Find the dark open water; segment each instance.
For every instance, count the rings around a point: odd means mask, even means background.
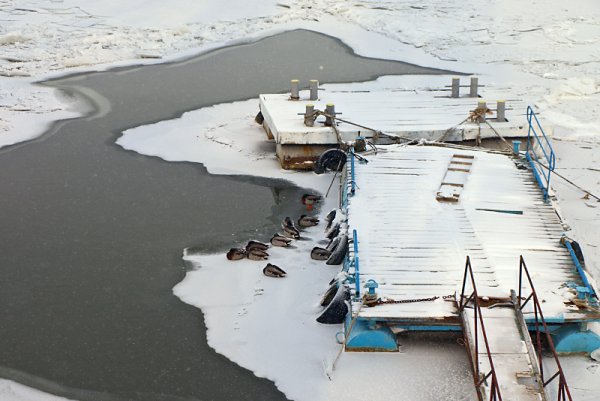
[[[116,69],[108,72],[81,74],[44,83],[86,100],[93,111],[86,117],[57,123],[41,139],[0,150],[0,350],[0,375],[52,393],[84,401],[123,400],[282,400],[286,398],[268,380],[261,379],[225,359],[207,346],[202,312],[179,301],[170,290],[185,276],[180,254],[185,247],[199,245],[205,251],[221,250],[254,236],[265,240],[285,214],[297,214],[301,190],[281,181],[243,177],[213,176],[198,164],[168,162],[122,150],[113,143],[123,130],[181,115],[186,111],[218,103],[257,97],[258,93],[286,92],[291,78],[329,82],[365,81],[381,75],[414,73],[429,74],[441,72],[403,63],[359,57],[336,39],[307,31],[292,31],[251,43],[220,49],[177,63]]]

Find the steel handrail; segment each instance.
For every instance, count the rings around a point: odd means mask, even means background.
[[[474,323],[475,331],[474,335],[475,343],[475,351],[473,368],[474,370],[474,381],[477,388],[481,387],[487,379],[491,376],[492,380],[490,387],[491,391],[489,401],[502,401],[502,398],[493,362],[483,319],[473,272],[469,256],[467,256],[459,305],[459,312],[463,312],[464,309],[469,302],[473,302],[474,308]],[[482,334],[490,368],[488,372],[480,378],[481,373],[479,369],[479,345],[478,326]],[[465,291],[467,280],[467,274],[469,274],[473,291],[470,296],[465,298]]]
[[[570,391],[551,336],[544,318],[540,303],[537,296],[534,285],[522,255],[520,257],[519,280],[518,306],[521,311],[531,301],[533,301],[535,324],[536,349],[540,371],[540,375],[543,383],[544,388],[558,376],[559,380],[557,399],[559,401],[572,401]],[[557,366],[557,372],[552,375],[548,380],[544,381],[544,373],[542,361],[542,334],[540,328],[540,322],[546,337],[547,341]],[[522,302],[523,271],[525,273],[531,289],[531,294]]]
[[[355,284],[355,293],[356,298],[360,298],[360,274],[359,265],[358,246],[358,242],[357,231],[355,228],[353,231],[353,242],[354,254]]]
[[[556,162],[556,157],[550,141],[543,129],[543,128],[531,106],[528,106],[527,111],[528,131],[526,157],[530,163],[534,172],[535,177],[544,193],[544,200],[547,200],[550,186],[550,179],[552,171],[554,171]],[[531,135],[532,133],[544,156],[548,164],[545,169],[540,169],[534,164],[537,163],[542,164],[532,147]],[[534,120],[541,134],[541,138],[533,124]],[[540,174],[544,178],[545,184],[542,180]]]
[[[356,190],[355,173],[355,160],[354,149],[352,148],[350,149],[351,163],[351,191],[350,191],[352,196],[354,195]]]

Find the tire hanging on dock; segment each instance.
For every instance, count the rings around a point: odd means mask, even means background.
[[[258,124],[262,125],[264,121],[264,117],[262,113],[262,111],[259,111],[257,115],[255,117],[255,122]]]
[[[342,150],[338,149],[329,149],[320,155],[314,166],[314,172],[317,174],[321,174],[327,171],[341,171],[346,162],[347,158],[346,152]]]
[[[348,240],[348,235],[342,235],[339,240],[338,244],[333,250],[331,255],[326,262],[327,265],[338,265],[342,263],[348,252],[349,247]]]
[[[349,310],[347,302],[350,298],[350,293],[347,287],[341,284],[337,289],[337,292],[329,304],[317,319],[317,322],[324,324],[338,324],[343,323]]]

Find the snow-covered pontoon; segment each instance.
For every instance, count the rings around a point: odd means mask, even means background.
[[[472,76],[468,93],[460,95],[460,78],[453,78],[451,86],[441,89],[349,91],[319,90],[318,81],[310,81],[310,90],[298,90],[299,83],[293,79],[291,93],[259,95],[260,112],[255,120],[263,126],[268,138],[276,143],[276,153],[282,167],[286,169],[311,169],[318,156],[326,150],[337,146],[340,141],[354,141],[356,137],[377,138],[380,132],[397,139],[418,138],[432,141],[481,143],[489,139],[522,137],[527,124],[524,112],[526,105],[522,100],[511,98],[506,90],[489,91],[485,94],[488,101],[480,96],[478,78]],[[333,116],[337,124],[332,124]]]
[[[341,174],[340,205],[345,217],[345,235],[349,250],[337,282],[349,311],[332,301],[326,308],[335,308],[334,315],[343,310],[345,351],[398,351],[396,333],[404,331],[462,332],[473,364],[475,382],[482,400],[545,400],[548,388],[562,400],[571,400],[558,353],[590,352],[600,347],[600,338],[586,327],[591,322],[600,321],[597,289],[586,272],[584,258],[576,241],[568,236],[551,199],[550,182],[556,159],[550,143],[531,107],[521,115],[513,108],[509,117],[502,102],[492,111],[478,99],[474,108],[472,97],[439,97],[391,92],[383,105],[381,97],[365,93],[327,94],[325,109],[316,102],[301,105],[289,95],[261,95],[259,120],[277,143],[277,152],[284,167],[313,162],[307,154],[335,147],[347,148],[347,158]],[[365,137],[374,141],[386,137],[388,144],[357,152]],[[541,363],[543,348],[554,356],[556,374]],[[289,149],[321,142],[318,148],[307,147],[304,161]],[[345,112],[343,122],[328,101],[334,99]],[[468,116],[458,126],[447,123],[464,114]],[[422,119],[414,116],[429,106],[425,114],[434,118]],[[495,146],[479,146],[488,138],[495,138]],[[509,142],[507,138],[523,138]]]

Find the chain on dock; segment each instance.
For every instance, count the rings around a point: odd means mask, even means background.
[[[417,302],[429,302],[434,301],[441,298],[442,300],[454,299],[455,295],[454,294],[442,296],[434,296],[426,298],[407,299],[399,300],[375,298],[369,298],[369,294],[365,294],[364,299],[364,304],[369,307],[374,307],[379,305],[392,304],[419,303]]]

